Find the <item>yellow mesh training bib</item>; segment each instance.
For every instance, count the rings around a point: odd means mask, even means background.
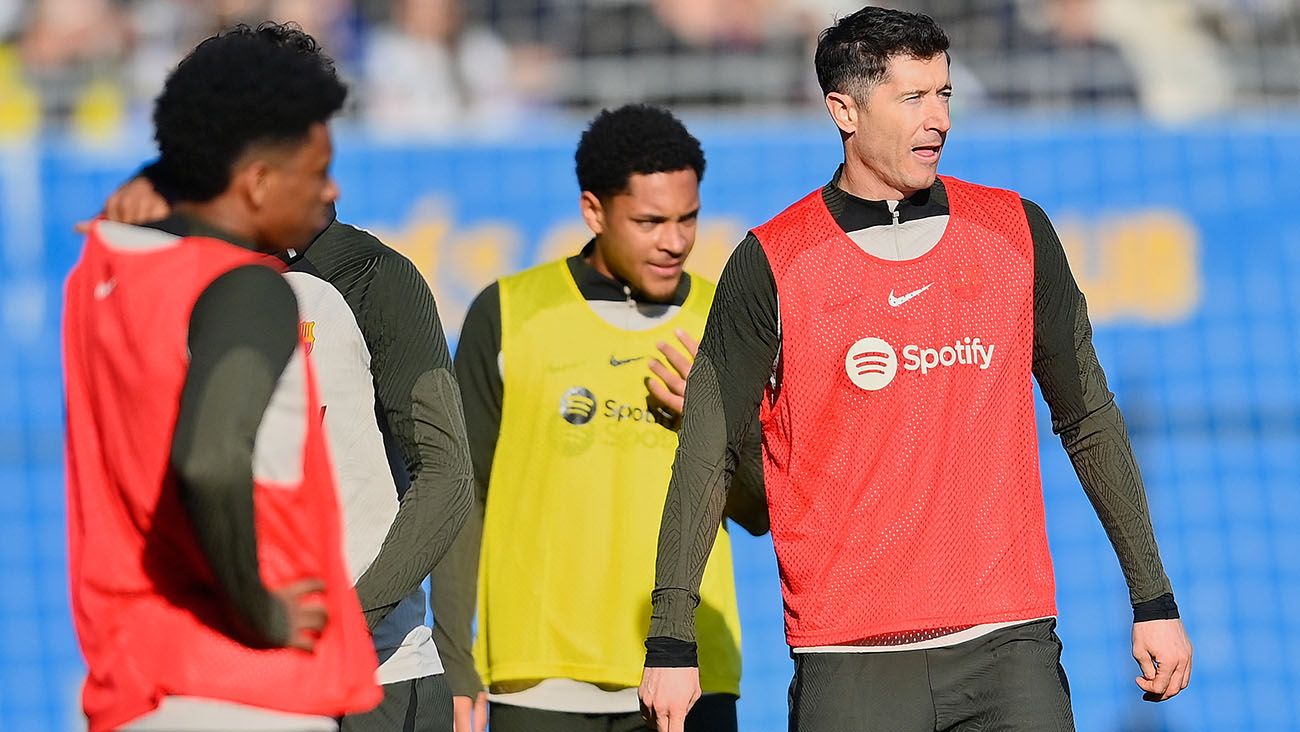
[[[659,356],[658,341],[680,346],[672,331],[679,328],[699,339],[714,293],[713,285],[693,276],[689,295],[676,315],[649,330],[633,331],[616,328],[596,314],[581,295],[564,259],[500,280],[504,408],[488,493],[479,577],[477,663],[486,684],[511,691],[546,678],[569,678],[609,687],[634,687],[640,683],[651,605],[658,532],[678,436],[655,422],[646,404],[648,361]],[[728,534],[720,530],[704,575],[697,621],[701,682],[704,692],[739,694],[740,631]]]

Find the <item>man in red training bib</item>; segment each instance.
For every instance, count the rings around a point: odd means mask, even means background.
[[[88,669],[82,700],[90,729],[333,729],[342,714],[370,709],[382,698],[373,678],[376,660],[343,557],[335,482],[325,443],[313,369],[299,341],[297,304],[269,253],[300,247],[322,228],[338,191],[328,172],[332,151],[327,123],[346,98],[346,89],[311,37],[292,27],[267,24],[255,30],[242,26],[205,40],[173,71],[156,103],[154,118],[161,162],[178,193],[172,217],[142,227],[96,221],[67,283],[64,315],[70,580],[74,620]]]
[[[1137,683],[1151,700],[1169,699],[1189,683],[1191,652],[1155,542],[1144,492],[1123,421],[1093,350],[1086,307],[1050,221],[1039,207],[1016,194],[935,174],[950,125],[949,40],[926,15],[867,7],[824,31],[815,52],[818,77],[844,145],[844,163],[829,183],[749,233],[724,270],[688,385],[684,422],[661,527],[654,602],[641,695],[646,713],[663,730],[677,730],[698,692],[693,616],[703,564],[712,541],[744,427],[758,410],[763,427],[765,482],[784,599],[786,635],[797,666],[790,696],[790,729],[804,731],[1073,730],[1073,720],[1055,627],[1054,581],[1045,528],[1031,377],[1036,378],[1052,413],[1052,422],[1114,546],[1127,581],[1134,610],[1133,652],[1143,672]]]

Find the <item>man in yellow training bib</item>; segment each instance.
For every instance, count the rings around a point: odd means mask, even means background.
[[[642,730],[637,694],[650,612],[658,533],[687,376],[714,294],[714,285],[683,270],[695,239],[705,161],[699,143],[673,115],[662,109],[637,105],[600,113],[581,138],[576,155],[581,213],[594,236],[577,255],[498,280],[479,295],[468,312],[455,358],[480,500],[450,554],[434,573],[435,612],[442,632],[460,641],[439,645],[458,711],[457,731],[482,730],[488,698],[493,732]],[[702,698],[692,711],[687,730],[735,731],[740,672],[740,632],[728,536],[721,531],[708,560],[697,615]],[[756,441],[744,450],[727,514],[756,536],[768,530]],[[470,658],[470,615],[477,594],[478,636]],[[683,648],[683,666],[696,662],[694,648]]]

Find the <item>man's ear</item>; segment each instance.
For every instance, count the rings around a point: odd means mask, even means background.
[[[267,161],[259,159],[251,159],[236,167],[231,176],[231,191],[244,201],[254,210],[259,210],[265,206],[269,196],[271,166]]]
[[[600,198],[590,191],[582,191],[580,198],[580,211],[585,223],[594,235],[600,236],[606,227],[605,211]]]
[[[843,134],[848,135],[856,134],[861,111],[856,100],[850,95],[837,92],[826,93],[825,104],[829,114]]]

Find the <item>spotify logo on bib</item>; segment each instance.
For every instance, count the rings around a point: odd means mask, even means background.
[[[993,364],[996,346],[977,337],[963,337],[937,348],[912,344],[901,347],[902,369],[907,372],[918,372],[922,378],[941,369],[968,367],[986,373]],[[854,385],[866,391],[875,391],[885,388],[894,380],[900,366],[899,355],[891,345],[882,339],[874,337],[866,337],[854,343],[845,355],[845,371]]]
[[[862,390],[875,391],[883,388],[892,382],[897,372],[898,364],[897,356],[892,346],[880,338],[866,337],[854,343],[848,350],[845,357],[845,369],[850,380]]]
[[[594,394],[584,387],[576,386],[566,391],[561,398],[559,408],[560,416],[567,422],[574,425],[584,425],[591,421],[595,413],[596,401]]]

